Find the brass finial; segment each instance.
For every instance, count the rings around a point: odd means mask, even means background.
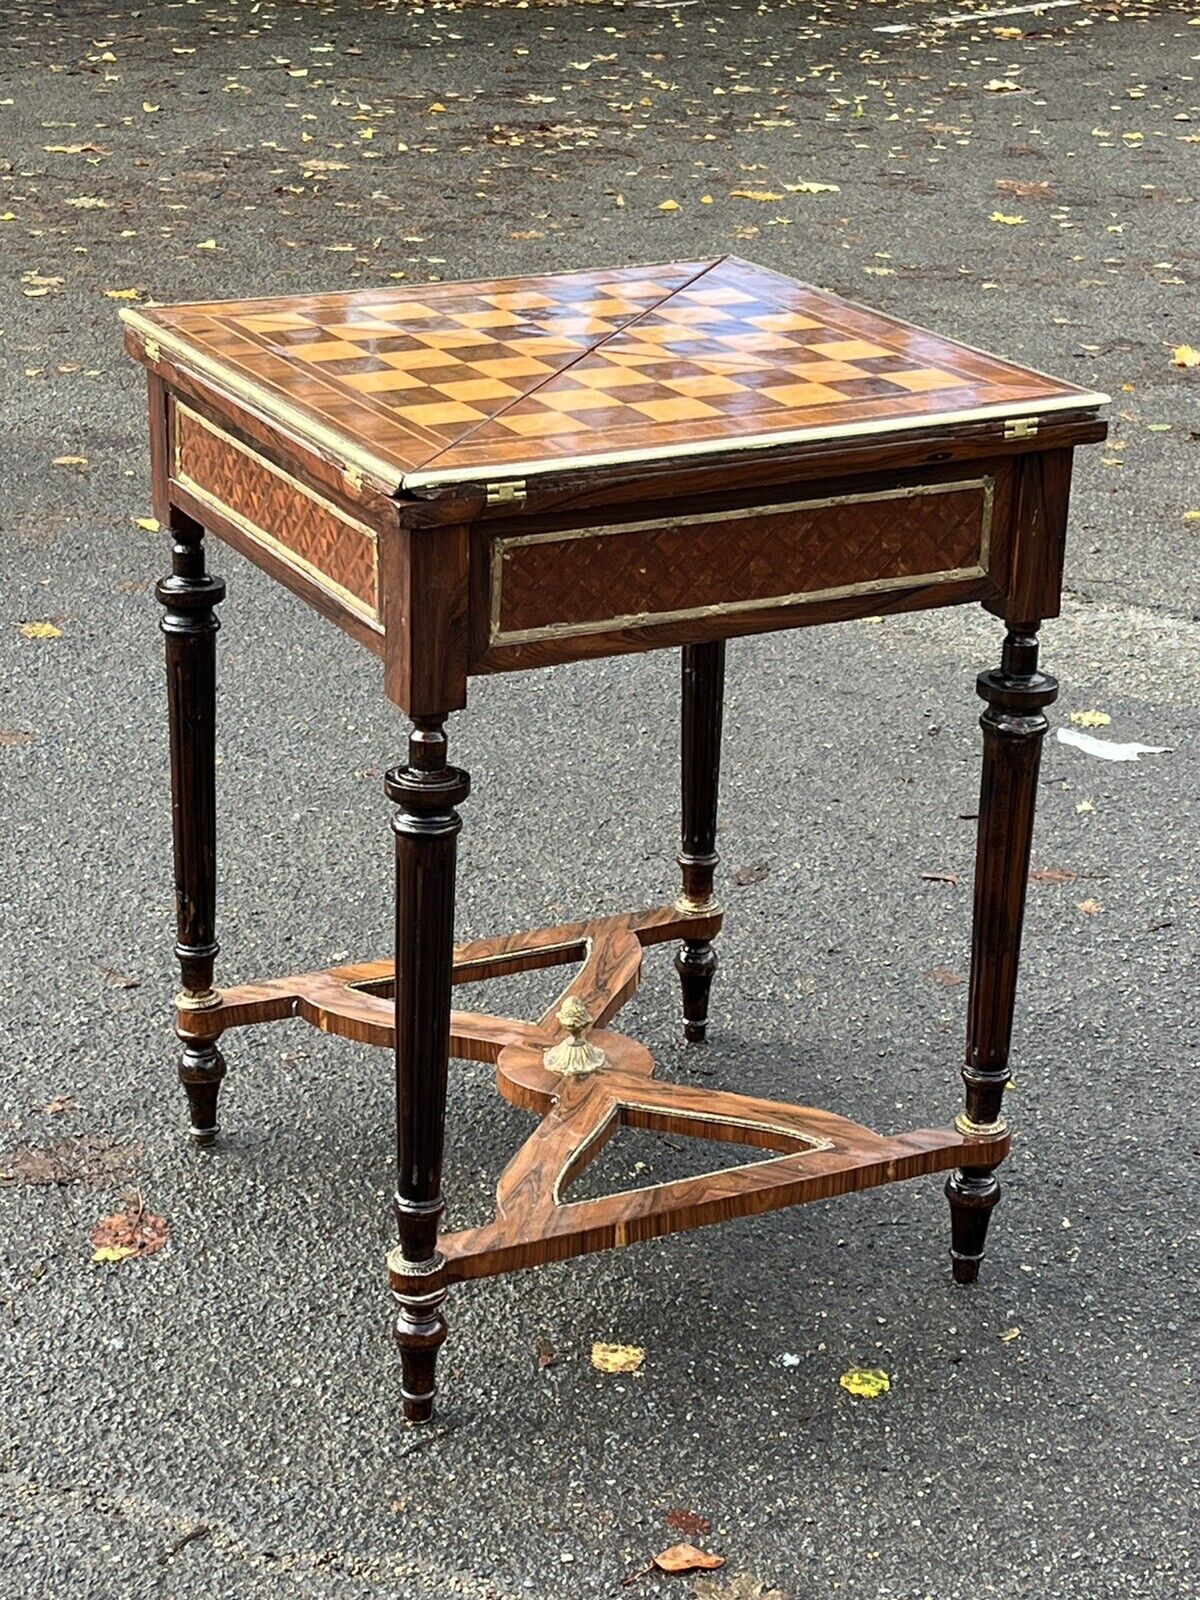
[[[568,1037],[543,1052],[543,1062],[546,1068],[567,1077],[581,1077],[591,1074],[607,1065],[607,1056],[602,1049],[586,1041],[583,1037],[584,1032],[592,1025],[593,1019],[587,1008],[577,996],[570,995],[564,1001],[557,1014],[556,1020],[568,1032]]]

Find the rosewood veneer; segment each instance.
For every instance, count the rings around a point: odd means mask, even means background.
[[[1040,750],[1057,684],[1038,668],[1037,627],[1058,610],[1073,448],[1104,438],[1103,396],[1008,363],[729,256],[720,259],[501,281],[127,310],[128,349],[148,370],[155,512],[173,538],[172,572],[157,585],[167,644],[183,1082],[198,1144],[215,1139],[225,1032],[290,1016],[395,1052],[398,1245],[388,1258],[408,1420],[429,1419],[449,1284],[946,1169],[955,1278],[975,1279],[1010,1137],[1002,1114]],[[721,912],[713,892],[725,639],[742,634],[967,602],[984,606],[1006,625],[999,669],[979,674],[984,739],[963,1109],[951,1126],[884,1136],[828,1111],[655,1082],[650,1051],[608,1026],[638,984],[645,945],[676,941],[687,1039],[704,1039]],[[229,543],[382,658],[385,693],[411,721],[407,758],[387,773],[395,851],[395,958],[228,989],[216,989],[215,638],[224,586],[205,566],[205,533]],[[469,777],[449,763],[445,723],[464,704],[471,675],[675,646],[682,649],[682,820],[679,898],[651,911],[453,945],[455,854]],[[493,1221],[449,1235],[441,1230],[447,1062],[453,1056],[496,1063],[499,1092],[541,1119],[500,1178]],[[572,1201],[569,1186],[621,1123],[767,1149],[769,1159],[595,1199]],[[574,969],[554,1007],[534,1021],[452,1010],[453,985],[557,964]]]

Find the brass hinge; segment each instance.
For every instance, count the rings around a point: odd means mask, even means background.
[[[1014,418],[1004,420],[1004,437],[1006,441],[1022,440],[1035,438],[1038,432],[1039,423],[1037,418]]]
[[[527,495],[525,479],[515,479],[494,483],[489,483],[486,488],[486,504],[490,506],[519,505],[525,502]]]

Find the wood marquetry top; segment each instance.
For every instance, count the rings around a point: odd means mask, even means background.
[[[123,313],[137,348],[200,374],[395,490],[894,431],[944,428],[973,420],[1096,410],[1108,398],[1005,362],[731,256],[714,260],[473,283],[450,283],[313,296],[148,308]]]

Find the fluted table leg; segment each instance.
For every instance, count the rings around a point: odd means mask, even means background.
[[[713,910],[713,886],[718,857],[715,849],[726,649],[724,640],[686,646],[682,652],[681,759],[681,848],[678,859],[682,874],[682,893],[677,903],[683,911]],[[681,981],[686,1040],[693,1042],[705,1040],[710,990],[718,961],[711,939],[685,939],[674,962]]]
[[[156,586],[156,597],[164,608],[161,625],[166,641],[177,938],[176,951],[184,984],[176,1003],[180,1011],[203,1011],[220,1003],[213,982],[216,942],[215,637],[220,625],[214,608],[225,596],[225,583],[205,570],[204,528],[178,511],[173,511],[172,572]],[[217,1101],[226,1065],[214,1039],[198,1041],[179,1034],[184,1047],[178,1072],[189,1102],[192,1137],[199,1146],[211,1144],[218,1134]]]
[[[1056,679],[1038,671],[1037,622],[1011,628],[1005,640],[1000,670],[980,673],[976,690],[988,704],[981,717],[984,741],[976,863],[966,1057],[962,1074],[966,1090],[966,1111],[955,1120],[960,1132],[969,1135],[993,1135],[1003,1128],[1002,1098],[1011,1074],[1008,1065],[1041,750],[1048,724],[1042,710],[1058,695]],[[977,1277],[992,1209],[1001,1195],[994,1166],[966,1166],[949,1176],[945,1189],[951,1207],[953,1272],[957,1282],[970,1283]]]
[[[402,1256],[394,1334],[402,1354],[402,1398],[406,1420],[419,1424],[433,1417],[436,1355],[446,1335],[444,1262],[437,1250],[438,1227],[444,1208],[441,1187],[450,1024],[456,853],[461,820],[454,808],[469,794],[468,775],[446,764],[445,718],[414,719],[407,764],[387,773],[386,791],[398,808],[394,818],[396,881],[395,1055],[397,1126],[397,1185],[395,1205]]]

